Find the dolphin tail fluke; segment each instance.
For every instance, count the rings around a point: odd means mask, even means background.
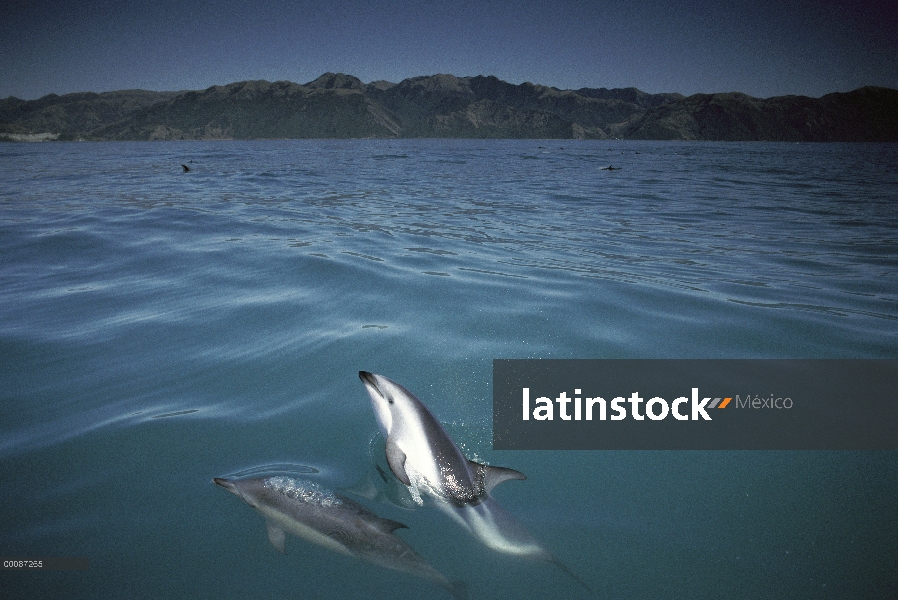
[[[554,559],[552,562],[573,579],[576,581],[591,594],[595,593],[585,582],[572,571],[563,563],[557,559]]]
[[[456,600],[468,600],[468,585],[463,581],[451,581],[446,588]]]

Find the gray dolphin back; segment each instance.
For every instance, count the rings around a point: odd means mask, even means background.
[[[214,482],[242,499],[265,517],[269,540],[276,549],[285,554],[284,540],[288,532],[323,547],[382,567],[407,573],[425,579],[443,587],[458,599],[468,598],[464,584],[451,582],[432,566],[401,538],[393,534],[396,530],[407,526],[397,521],[381,518],[360,504],[310,481],[283,476],[231,480],[216,478]]]

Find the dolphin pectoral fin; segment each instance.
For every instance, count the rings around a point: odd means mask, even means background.
[[[286,535],[284,530],[278,527],[269,521],[266,521],[268,537],[270,542],[276,550],[283,554],[286,554],[285,545],[285,539]]]
[[[410,479],[405,469],[406,455],[396,444],[394,440],[388,437],[385,448],[387,461],[391,469],[395,475],[403,484],[407,486],[411,485]]]
[[[482,481],[484,491],[488,493],[499,484],[508,480],[525,480],[527,476],[522,473],[513,469],[503,467],[489,466],[474,462],[475,461],[468,461],[470,467],[475,474],[476,478]]]

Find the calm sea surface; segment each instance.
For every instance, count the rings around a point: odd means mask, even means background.
[[[401,382],[428,404],[469,457],[521,470],[529,478],[497,487],[495,499],[602,598],[893,598],[898,585],[898,452],[500,452],[491,450],[491,361],[495,358],[898,358],[898,145],[511,141],[269,141],[243,142],[1,144],[0,149],[0,557],[89,557],[88,571],[0,572],[0,596],[12,598],[450,598],[439,586],[287,538],[287,557],[270,547],[261,516],[210,480],[247,470],[294,473],[316,469],[308,478],[353,497],[381,516],[409,525],[397,533],[449,579],[467,581],[472,598],[587,598],[583,589],[554,565],[523,561],[490,551],[431,506],[413,510],[397,505],[372,465],[384,462],[374,414],[357,372],[366,369]]]

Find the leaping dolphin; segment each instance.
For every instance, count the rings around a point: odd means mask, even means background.
[[[489,491],[500,483],[509,479],[526,479],[525,475],[512,469],[483,465],[467,460],[437,420],[422,402],[403,386],[380,375],[360,371],[359,375],[370,395],[376,416],[386,440],[385,448],[387,461],[394,475],[404,484],[425,492],[439,500],[458,506],[477,504],[486,498]]]
[[[232,480],[214,477],[213,482],[239,497],[265,518],[270,543],[280,552],[285,554],[285,537],[287,532],[323,547],[383,567],[411,574],[428,580],[446,589],[458,600],[465,600],[467,595],[464,583],[451,582],[393,532],[397,529],[406,527],[403,523],[379,517],[361,505],[310,481],[283,476],[275,476]]]
[[[467,459],[428,408],[413,394],[403,386],[385,377],[360,370],[359,376],[365,386],[384,437],[387,462],[394,475],[409,488],[416,500],[423,494],[437,500],[436,505],[487,546],[496,551],[555,564],[590,591],[589,587],[548,551],[541,547],[528,531],[497,504],[488,494],[498,484],[511,479],[526,480],[525,475],[513,469],[483,465]]]

